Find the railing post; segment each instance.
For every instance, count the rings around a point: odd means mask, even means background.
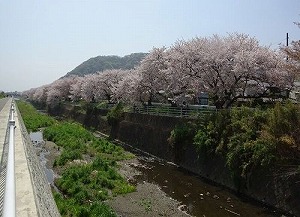
[[[16,212],[15,209],[15,167],[14,138],[15,121],[14,118],[14,105],[12,104],[10,112],[9,129],[9,146],[8,153],[7,170],[5,188],[4,203],[3,212],[3,216],[6,217],[15,217]]]

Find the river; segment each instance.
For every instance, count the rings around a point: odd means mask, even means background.
[[[180,202],[186,205],[189,214],[193,216],[204,216],[228,217],[237,216],[258,217],[285,216],[274,209],[273,209],[246,197],[241,195],[239,195],[228,189],[217,185],[185,170],[173,164],[133,149],[128,146],[122,146],[127,150],[134,153],[138,158],[140,162],[139,166],[136,168],[142,173],[136,177],[136,181],[139,182],[146,181],[157,184],[167,195]]]
[[[221,186],[216,185],[193,174],[186,171],[175,165],[133,149],[128,146],[123,146],[126,150],[134,153],[137,157],[140,163],[135,166],[141,173],[135,177],[135,182],[141,182],[146,181],[157,185],[170,197],[184,204],[185,208],[190,215],[194,216],[209,217],[207,216],[226,217],[239,216],[252,217],[256,216],[258,217],[285,216],[275,210],[267,207],[250,199],[237,194]],[[43,140],[41,131],[29,134],[34,143],[38,153],[40,153],[40,159],[45,170],[49,183],[53,184],[54,173],[52,169],[46,167],[47,157],[47,151],[42,148]]]
[[[41,131],[37,131],[39,132],[32,132],[29,134],[31,141],[32,141],[36,152],[39,157],[41,163],[44,170],[49,184],[53,186],[54,186],[54,172],[51,168],[47,168],[47,166],[46,165],[48,160],[47,157],[50,153],[50,152],[45,149],[44,146],[45,142],[43,139],[43,135]]]

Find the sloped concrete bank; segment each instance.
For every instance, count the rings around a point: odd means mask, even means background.
[[[248,196],[265,204],[272,206],[296,216],[300,216],[300,179],[299,174],[289,174],[285,173],[284,169],[276,169],[276,171],[255,171],[247,185],[238,185],[231,176],[228,168],[226,167],[225,160],[220,157],[216,157],[208,159],[204,162],[200,160],[195,148],[192,144],[184,147],[173,147],[169,145],[168,139],[171,132],[177,124],[181,124],[189,120],[181,118],[158,116],[134,113],[125,113],[123,119],[117,124],[111,127],[108,124],[105,116],[108,111],[94,108],[87,109],[83,114],[79,107],[70,106],[63,108],[59,113],[66,118],[72,118],[82,123],[87,126],[104,133],[109,134],[112,138],[117,139],[134,147],[166,160],[173,162],[185,169],[217,183],[227,187],[235,191]]]

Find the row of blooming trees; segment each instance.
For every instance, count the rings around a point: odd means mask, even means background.
[[[59,79],[51,84],[25,91],[24,94],[32,100],[46,103],[51,105],[64,100],[83,100],[89,102],[97,102],[103,100],[114,102],[122,101],[128,103],[140,103],[165,102],[170,98],[177,102],[194,102],[200,92],[208,93],[213,104],[218,108],[227,108],[240,98],[256,98],[265,96],[268,90],[275,87],[280,90],[290,89],[295,79],[295,70],[287,70],[285,57],[282,53],[274,51],[267,47],[260,46],[256,39],[243,34],[236,33],[225,37],[215,36],[207,38],[195,38],[187,41],[183,40],[177,42],[169,48],[154,48],[143,60],[139,66],[132,70],[109,70],[95,74],[91,74],[84,77],[67,77]]]

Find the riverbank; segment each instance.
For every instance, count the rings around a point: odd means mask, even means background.
[[[235,155],[226,155],[227,152],[221,152],[221,149],[216,150],[212,149],[213,154],[208,157],[204,153],[204,158],[199,157],[197,147],[190,142],[177,142],[172,145],[169,141],[172,132],[176,126],[180,126],[191,121],[183,118],[152,115],[146,114],[124,112],[119,122],[112,126],[108,125],[107,116],[108,110],[104,110],[89,105],[83,113],[83,107],[68,104],[61,107],[56,114],[61,117],[74,119],[89,128],[100,131],[110,136],[110,138],[116,139],[131,145],[135,148],[151,154],[167,161],[173,162],[179,166],[199,176],[251,198],[259,202],[268,206],[273,207],[296,216],[300,216],[299,203],[300,199],[299,184],[299,173],[292,172],[295,168],[280,167],[280,165],[273,167],[274,163],[264,169],[260,168],[260,160],[269,155],[264,155],[264,150],[251,149],[252,146],[242,142],[235,143],[239,148],[230,150]],[[253,131],[246,119],[245,123],[251,131]],[[234,137],[235,139],[242,138],[244,134],[242,132],[241,135]],[[227,156],[233,156],[230,162],[231,164],[228,163]],[[227,146],[218,145],[217,147],[226,149]],[[225,129],[226,123],[225,126],[220,128],[220,132]],[[253,157],[249,157],[253,153],[258,154]],[[281,152],[281,154],[287,154],[292,152]],[[246,156],[246,161],[245,163],[242,156]],[[199,145],[208,143],[197,142]],[[250,160],[256,160],[259,162],[253,162]],[[258,130],[253,130],[256,132],[262,132]],[[219,153],[224,153],[221,157]],[[255,164],[258,168],[254,169]],[[293,147],[285,146],[293,149]],[[244,154],[242,150],[246,150]],[[179,134],[184,136],[186,134]]]
[[[142,166],[137,158],[133,159],[120,161],[118,163],[118,170],[125,179],[132,184],[136,185],[136,191],[128,194],[116,196],[111,199],[104,202],[109,205],[116,212],[117,216],[135,217],[138,216],[150,217],[157,216],[167,216],[184,217],[189,216],[185,211],[185,205],[184,205],[168,196],[162,191],[158,185],[145,181],[141,183],[137,183],[134,177],[141,173],[134,167]],[[56,157],[60,155],[60,151],[59,146],[49,140],[44,143],[39,143],[41,149],[37,150],[37,154],[40,158],[42,153],[48,153],[44,156],[47,160],[45,165],[48,170],[54,170],[54,177],[58,177],[58,172],[53,166]]]
[[[289,176],[284,176],[285,171],[279,172],[270,170],[266,173],[259,170],[253,170],[251,175],[252,177],[251,182],[241,183],[236,188],[234,181],[239,181],[232,178],[231,174],[224,158],[217,156],[207,158],[205,163],[199,161],[199,157],[195,146],[189,145],[171,146],[168,141],[170,134],[176,125],[181,124],[183,120],[182,118],[157,116],[142,114],[125,113],[122,119],[117,125],[112,127],[108,125],[105,116],[106,113],[101,110],[95,108],[83,113],[77,109],[69,108],[61,114],[66,117],[73,118],[87,126],[95,130],[99,130],[110,135],[110,137],[114,138],[131,145],[146,152],[162,158],[168,161],[172,161],[181,167],[186,169],[205,178],[213,181],[221,185],[236,191],[242,193],[263,203],[277,208],[297,215],[299,208],[297,204],[299,200],[299,191],[297,179],[297,174],[289,173]],[[239,157],[244,155],[235,155]]]
[[[211,185],[194,176],[183,171],[178,167],[162,160],[142,153],[135,153],[137,157],[132,159],[118,161],[117,165],[118,171],[128,182],[136,186],[136,191],[131,193],[117,196],[105,201],[116,212],[117,216],[183,216],[188,216],[187,212],[194,216],[222,216],[226,217],[237,216],[242,216],[277,217],[281,217],[281,214],[259,205],[251,205],[246,198],[242,199],[229,192],[221,187]],[[54,169],[54,177],[57,177],[58,170],[52,167],[55,157],[60,154],[59,146],[52,142],[47,141],[39,144],[40,148],[36,154],[42,154],[46,160],[45,165],[48,171]]]

